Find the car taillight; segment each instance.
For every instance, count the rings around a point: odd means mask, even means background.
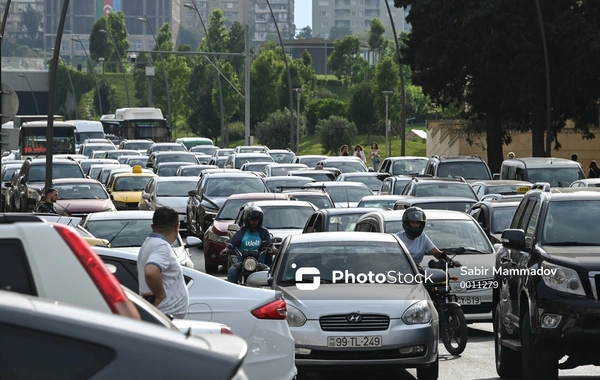
[[[232,331],[229,327],[221,327],[221,334],[225,334],[234,335]]]
[[[260,307],[251,311],[252,315],[259,319],[278,319],[282,320],[286,319],[287,313],[287,307],[286,302],[282,299],[276,300]]]
[[[125,294],[116,278],[108,270],[106,266],[84,239],[80,237],[78,233],[68,226],[59,224],[54,224],[53,226],[78,259],[88,274],[91,278],[113,313],[139,320],[141,320],[140,316],[135,307]]]

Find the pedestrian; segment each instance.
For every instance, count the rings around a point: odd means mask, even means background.
[[[571,155],[571,160],[577,162],[578,160],[578,155],[574,153],[574,154]]]
[[[366,157],[362,147],[360,145],[356,145],[354,149],[354,151],[353,155],[360,158],[366,165]]]
[[[345,144],[340,147],[339,154],[341,156],[349,156],[348,149],[348,145]]]
[[[592,160],[589,166],[588,171],[588,178],[600,178],[600,170],[595,160]]]
[[[54,214],[58,214],[54,204],[58,199],[58,190],[54,188],[48,188],[44,193],[44,198],[37,206],[34,213]]]
[[[370,158],[373,169],[376,173],[378,170],[378,166],[381,161],[381,159],[377,143],[372,143],[371,145],[370,154]]]
[[[515,156],[514,152],[509,152],[507,156],[507,159],[514,159],[515,157]]]
[[[179,232],[179,215],[175,210],[169,207],[160,207],[154,212],[151,225],[152,231],[143,243],[139,251],[137,267],[140,295],[165,314],[171,314],[174,318],[183,319],[187,313],[189,302],[189,294],[183,276],[183,271],[171,244],[177,239]]]

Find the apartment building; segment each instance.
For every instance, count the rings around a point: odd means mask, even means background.
[[[22,38],[27,36],[28,34],[27,28],[21,19],[21,14],[30,6],[36,11],[42,13],[44,12],[44,0],[12,0],[7,19],[5,34],[17,38]],[[3,12],[6,8],[6,0],[0,2],[0,8]],[[39,30],[39,33],[43,32],[42,26]]]
[[[397,32],[399,33],[410,29],[410,25],[406,23],[405,18],[407,13],[404,9],[394,8],[394,0],[312,0],[312,25],[313,37],[328,38],[328,34],[332,27],[345,27],[351,29],[354,34],[368,31],[372,19],[377,18],[381,20],[386,26],[386,32],[391,33],[391,25],[385,1],[388,1]]]
[[[204,33],[201,22],[198,18],[199,13],[207,27],[212,12],[216,9],[220,9],[223,11],[227,27],[236,21],[242,24],[247,24],[249,20],[248,14],[252,1],[244,0],[182,0],[181,12],[182,27],[203,37]],[[184,6],[186,3],[192,5],[192,8]],[[193,7],[193,2],[197,6],[198,12]]]

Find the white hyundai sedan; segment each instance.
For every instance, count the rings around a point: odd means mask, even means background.
[[[287,307],[280,291],[239,286],[208,274],[184,267],[183,271],[190,297],[187,319],[224,323],[231,328],[234,334],[245,339],[248,345],[248,354],[244,361],[243,368],[249,379],[290,380],[297,376],[294,358],[294,340],[286,321]],[[94,251],[102,258],[105,263],[114,265],[117,269],[115,275],[121,284],[138,293],[138,285],[136,265],[137,254],[101,247],[93,247]]]

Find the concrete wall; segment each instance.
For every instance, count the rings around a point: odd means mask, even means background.
[[[427,124],[427,156],[438,155],[444,156],[477,154],[487,161],[486,134],[468,134],[464,132],[462,122],[458,120],[429,120]],[[563,147],[558,151],[553,150],[551,156],[561,158],[570,158],[573,153],[579,154],[578,160],[584,167],[588,166],[591,160],[600,160],[600,129],[590,130],[598,137],[590,140],[584,140],[581,134],[574,131],[572,125],[568,124],[558,136],[558,140]],[[516,157],[531,157],[531,133],[512,133],[512,142],[508,145],[503,145],[504,157],[511,151],[515,153]],[[468,137],[472,140],[472,145],[467,141]]]

